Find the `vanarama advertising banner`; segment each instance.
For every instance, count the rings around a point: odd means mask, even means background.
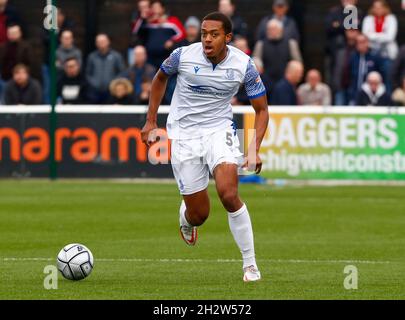
[[[269,128],[264,139],[260,153],[263,163],[263,176],[276,179],[344,179],[385,180],[405,180],[405,114],[392,113],[383,107],[381,112],[377,112],[377,109],[367,112],[358,108],[349,108],[345,111],[340,108],[340,113],[332,110],[328,113],[320,112],[312,113],[297,109],[291,112],[281,109],[271,108]],[[254,114],[244,114],[245,128],[253,128]]]

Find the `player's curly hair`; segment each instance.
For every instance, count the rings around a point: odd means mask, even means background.
[[[225,15],[219,12],[214,12],[207,15],[203,18],[203,21],[209,20],[218,21],[222,22],[225,33],[226,34],[232,33],[233,28],[232,21]]]

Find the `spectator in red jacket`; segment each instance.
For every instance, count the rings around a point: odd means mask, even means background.
[[[185,39],[186,32],[184,26],[177,17],[168,15],[164,3],[160,0],[156,0],[152,2],[151,9],[151,16],[147,20],[143,19],[142,25],[139,30],[138,35],[147,50],[149,59],[148,62],[158,68],[168,56],[175,46],[175,44]]]
[[[8,40],[7,37],[7,27],[12,24],[20,24],[21,26],[21,21],[19,16],[15,9],[8,4],[8,0],[0,0],[0,44],[4,43]]]
[[[8,41],[0,46],[0,56],[1,76],[2,80],[7,81],[12,78],[12,70],[17,64],[22,63],[29,67],[31,66],[31,56],[30,47],[28,43],[22,38],[22,31],[20,25],[10,25],[7,29],[7,33]]]
[[[133,48],[141,44],[141,40],[139,39],[138,34],[142,25],[144,20],[148,20],[150,17],[152,13],[151,8],[151,1],[149,0],[139,0],[137,4],[137,9],[133,14],[131,24],[131,45],[129,45]]]

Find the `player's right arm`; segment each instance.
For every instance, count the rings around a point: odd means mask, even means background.
[[[157,118],[158,110],[166,90],[167,84],[169,77],[177,73],[179,67],[182,48],[177,48],[179,49],[174,50],[170,56],[164,61],[159,70],[155,76],[152,82],[151,95],[150,95],[148,112],[147,115],[146,122],[141,132],[142,140],[148,146],[155,141],[155,137],[153,135],[153,130],[158,129],[157,122]]]
[[[149,106],[146,119],[146,122],[141,132],[142,140],[145,144],[149,146],[155,140],[150,133],[154,130],[158,128],[157,123],[157,116],[158,110],[166,90],[167,85],[169,77],[160,69],[155,76],[152,82],[151,92],[149,102]]]

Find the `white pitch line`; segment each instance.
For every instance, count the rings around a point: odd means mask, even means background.
[[[243,260],[235,259],[153,259],[131,258],[119,258],[115,259],[101,258],[99,259],[94,259],[99,262],[149,262],[172,263],[195,263],[199,262],[204,263],[241,263]],[[279,263],[302,264],[338,264],[342,263],[355,264],[385,264],[398,263],[391,261],[359,260],[313,260],[291,259],[258,259],[258,262]],[[34,261],[54,261],[57,259],[36,257],[30,258],[26,258],[8,257],[6,258],[0,258],[3,262]]]

